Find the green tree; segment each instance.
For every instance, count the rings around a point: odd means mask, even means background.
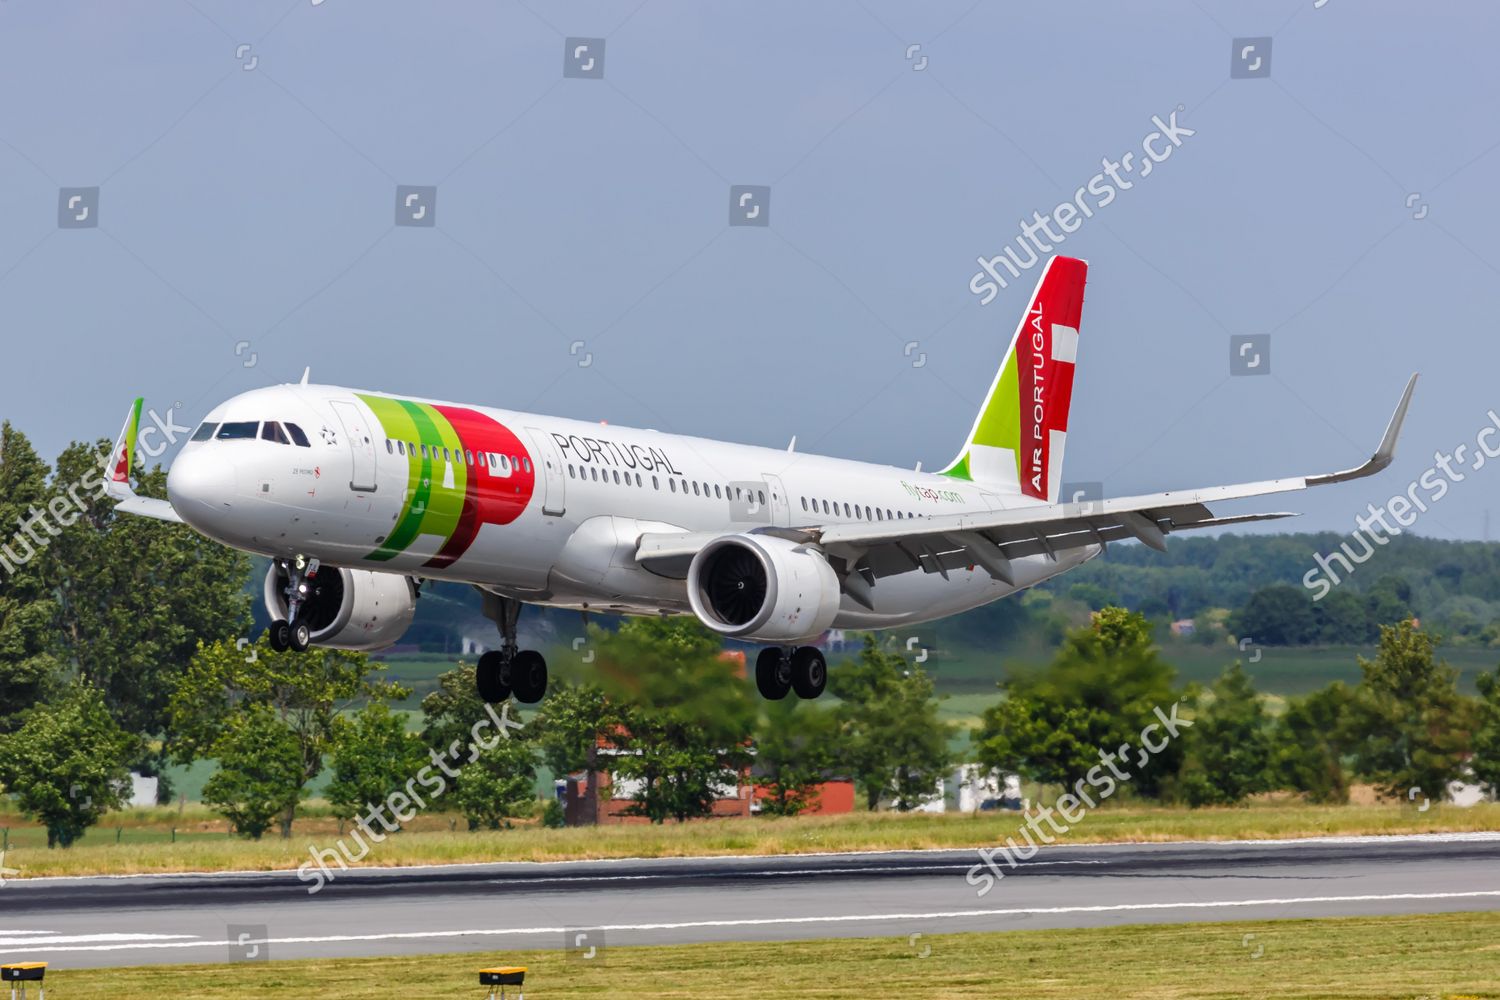
[[[1316,638],[1319,643],[1335,645],[1352,645],[1370,643],[1378,637],[1378,629],[1370,614],[1370,602],[1364,597],[1347,588],[1340,588],[1333,591],[1315,605]]]
[[[838,740],[838,722],[833,713],[796,698],[765,702],[764,715],[756,741],[755,770],[758,782],[767,792],[761,800],[762,813],[775,816],[793,816],[815,805],[814,791],[834,765],[834,749]]]
[[[1318,634],[1318,623],[1311,597],[1305,589],[1287,584],[1275,584],[1256,591],[1233,619],[1233,628],[1238,637],[1251,639],[1261,645],[1280,646],[1301,645],[1316,641]]]
[[[50,537],[33,517],[46,508],[48,470],[24,435],[7,422],[0,423],[0,534],[0,622],[0,735],[18,728],[22,712],[53,694],[60,683],[61,663],[53,653],[56,605],[47,586],[41,562],[41,540]]]
[[[0,740],[0,782],[16,796],[20,809],[46,826],[49,847],[69,847],[108,810],[120,807],[130,784],[126,762],[138,749],[136,737],[123,731],[110,714],[100,693],[76,683],[56,702],[33,707],[18,730]]]
[[[211,748],[219,766],[203,787],[202,800],[227,817],[238,835],[258,841],[278,818],[293,810],[300,799],[307,794],[302,777],[303,763],[295,735],[266,704],[252,704],[244,711],[235,713],[226,720],[225,728]]]
[[[200,536],[185,525],[115,513],[115,503],[86,488],[75,492],[87,508],[52,541],[45,564],[48,585],[57,602],[56,632],[60,657],[82,678],[103,691],[110,709],[128,730],[142,735],[163,733],[167,722],[167,705],[175,679],[187,669],[200,644],[243,636],[249,627],[248,556]],[[53,493],[66,494],[76,484],[95,480],[109,443],[72,444],[58,459]],[[166,473],[159,467],[138,471],[138,493],[164,498]]]
[[[600,741],[621,734],[624,714],[610,699],[602,687],[592,684],[558,684],[552,686],[532,724],[545,762],[554,775],[561,777],[580,771],[586,772],[589,794],[585,805],[584,823],[596,823],[598,818],[598,773],[600,769]]]
[[[1238,804],[1249,796],[1269,789],[1272,746],[1268,717],[1259,696],[1240,663],[1236,662],[1226,669],[1210,689],[1213,697],[1197,714],[1186,738],[1186,755],[1180,779],[1181,794],[1193,806]]]
[[[830,671],[829,689],[841,702],[832,711],[838,728],[836,762],[854,781],[870,810],[875,810],[883,799],[890,799],[899,811],[913,809],[931,794],[953,759],[947,745],[953,727],[940,721],[932,678],[897,652],[883,650],[873,636],[867,635],[859,657]]]
[[[1151,626],[1146,617],[1114,607],[1098,611],[1090,625],[1069,632],[1052,663],[1042,670],[1016,670],[1000,685],[1007,697],[984,712],[974,737],[978,761],[988,767],[1021,774],[1036,781],[1074,788],[1102,763],[1102,754],[1117,755],[1128,764],[1131,783],[1142,796],[1160,797],[1168,780],[1180,770],[1184,746],[1160,721],[1175,716],[1177,704],[1191,701],[1192,692],[1174,687],[1176,671],[1163,660],[1153,640]],[[1139,744],[1148,726],[1159,726],[1151,737],[1166,744],[1148,755]],[[1184,732],[1192,723],[1176,722]]]
[[[1500,798],[1500,667],[1494,673],[1482,673],[1477,678],[1477,685],[1480,693],[1473,744],[1473,756],[1470,765],[1477,781],[1483,785],[1492,798]]]
[[[1349,717],[1356,772],[1376,784],[1384,797],[1406,797],[1411,788],[1436,801],[1444,798],[1448,783],[1461,777],[1472,723],[1472,708],[1456,689],[1457,672],[1435,658],[1432,635],[1416,628],[1410,620],[1381,627],[1380,649],[1375,659],[1358,658],[1363,677],[1356,690]]]
[[[629,811],[658,823],[707,816],[723,790],[736,785],[749,757],[746,747],[754,728],[755,713],[745,680],[737,676],[736,666],[722,654],[722,640],[692,617],[632,618],[612,634],[593,629],[591,639],[607,697],[621,710],[621,725],[611,766],[615,778],[639,783],[640,791]]]
[[[1343,759],[1350,751],[1347,738],[1353,691],[1342,682],[1336,682],[1305,697],[1289,700],[1285,713],[1275,721],[1272,738],[1272,783],[1275,787],[1294,790],[1305,794],[1311,801],[1323,803],[1347,802],[1349,792],[1349,782]]]
[[[528,815],[535,807],[536,749],[534,734],[543,729],[536,716],[522,729],[503,728],[498,744],[492,734],[482,737],[488,748],[475,741],[473,726],[486,717],[487,707],[477,696],[474,666],[461,663],[459,667],[440,676],[438,688],[422,700],[423,719],[422,741],[436,756],[448,759],[450,769],[457,763],[457,774],[446,778],[447,794],[453,806],[464,815],[470,829],[498,829],[512,818]],[[568,697],[569,688],[554,685],[542,706],[543,711]]]
[[[392,793],[402,790],[429,759],[424,744],[415,734],[407,732],[404,715],[392,711],[385,701],[373,701],[360,708],[352,717],[337,720],[330,761],[332,776],[326,795],[339,819],[351,821],[369,809],[385,802]],[[394,821],[399,825],[403,819],[397,814]]]
[[[264,640],[243,650],[226,640],[201,646],[174,687],[168,705],[168,753],[181,764],[211,756],[232,715],[258,705],[268,708],[295,739],[301,764],[295,796],[280,816],[281,835],[289,838],[300,791],[322,771],[325,756],[333,751],[340,723],[339,714],[366,700],[400,700],[410,692],[377,676],[381,668],[362,654],[330,649],[314,649],[304,653],[272,651]]]
[[[465,817],[470,830],[508,828],[510,819],[532,815],[536,806],[536,759],[534,745],[516,735],[506,734],[486,747],[475,745],[477,756],[460,767],[453,798],[456,806]]]

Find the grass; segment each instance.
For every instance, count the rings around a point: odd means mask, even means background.
[[[610,948],[602,964],[567,962],[559,950],[133,968],[52,972],[46,984],[72,1000],[126,996],[188,996],[205,1000],[244,1000],[266,996],[334,996],[346,1000],[371,1000],[420,991],[423,996],[485,996],[477,984],[477,969],[497,963],[527,966],[527,987],[539,998],[642,997],[730,1000],[790,997],[851,1000],[879,997],[965,998],[1025,996],[1042,1000],[1102,995],[1120,1000],[1259,997],[1359,998],[1500,997],[1500,912],[1146,926],[767,943],[736,943]]]
[[[419,816],[410,830],[390,837],[371,852],[367,864],[380,866],[499,861],[548,861],[634,857],[736,855],[981,847],[992,845],[1018,833],[1019,815],[993,812],[974,815],[889,813],[706,821],[679,825],[547,829],[531,823],[497,833],[450,830],[451,816]],[[1486,803],[1467,809],[1436,804],[1424,813],[1407,804],[1316,806],[1281,800],[1257,802],[1247,807],[1190,810],[1114,803],[1091,813],[1061,840],[1070,843],[1293,838],[1320,835],[1398,834],[1500,830],[1500,804]],[[98,828],[69,850],[46,850],[43,831],[0,817],[0,825],[11,823],[6,865],[28,876],[219,870],[293,869],[309,859],[309,846],[330,847],[340,835],[335,820],[325,815],[298,820],[290,841],[271,836],[257,843],[231,837],[208,811],[189,809],[194,832],[172,844],[152,823],[154,811],[141,811],[137,826],[125,827],[117,845],[112,828]],[[180,823],[175,810],[160,811]]]

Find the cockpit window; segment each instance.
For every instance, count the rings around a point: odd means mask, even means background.
[[[299,447],[310,447],[309,439],[300,427],[294,423],[286,422],[285,429],[290,436],[294,444]]]
[[[285,445],[291,444],[286,434],[279,423],[275,421],[269,421],[263,424],[261,435],[261,439]]]
[[[255,439],[259,426],[258,422],[251,421],[249,422],[226,422],[220,428],[217,434],[217,439],[226,440]]]
[[[199,426],[190,439],[192,442],[200,442],[212,438],[218,426],[216,423],[204,422]]]

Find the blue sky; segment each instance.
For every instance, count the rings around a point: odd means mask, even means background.
[[[1347,529],[1366,502],[1400,492],[1444,451],[1472,440],[1500,403],[1492,318],[1500,301],[1500,208],[1490,176],[1500,165],[1495,7],[1471,1],[1421,9],[1400,0],[1156,3],[841,2],[407,3],[378,0],[123,0],[97,4],[2,0],[0,33],[0,309],[7,371],[1,410],[52,455],[70,439],[113,435],[135,393],[192,420],[224,396],[312,371],[318,380],[783,446],[903,465],[945,463],[961,443],[1031,288],[1034,271],[982,306],[968,285],[978,257],[997,255],[1034,211],[1050,211],[1174,111],[1195,134],[1058,247],[1092,262],[1065,475],[1114,495],[1341,468],[1369,453],[1409,371],[1424,372],[1398,466],[1382,478],[1258,506],[1306,511],[1297,527]],[[1499,463],[1460,483],[1416,525],[1424,535],[1480,538]],[[1231,336],[1271,334],[1268,376],[1230,376]],[[769,185],[768,226],[728,226],[732,185]],[[436,186],[433,226],[395,226],[398,185]],[[563,78],[568,38],[604,39],[602,78]],[[1236,38],[1271,38],[1269,77],[1230,78]],[[59,228],[59,189],[98,186],[93,227]]]

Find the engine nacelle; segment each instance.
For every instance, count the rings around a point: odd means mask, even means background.
[[[817,637],[831,625],[839,609],[841,594],[837,576],[822,553],[805,545],[772,535],[743,533],[723,536],[710,542],[697,553],[690,564],[687,581],[688,596],[695,613],[708,627],[727,636],[777,643],[793,643]]]
[[[414,620],[416,592],[410,577],[394,574],[338,568],[324,565],[308,585],[308,593],[299,611],[300,619],[309,625],[312,645],[358,651],[372,651],[387,647],[397,642]],[[273,620],[286,618],[288,609],[286,594],[287,577],[278,564],[273,564],[264,582],[264,603]]]

